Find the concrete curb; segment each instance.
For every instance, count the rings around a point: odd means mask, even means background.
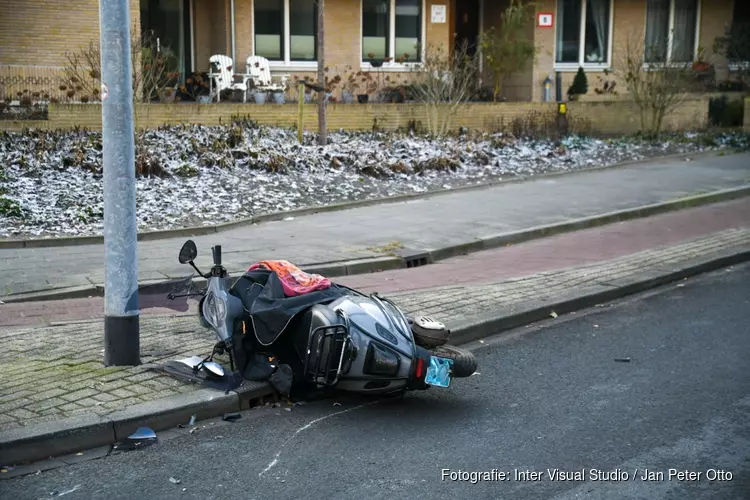
[[[101,417],[90,415],[52,422],[26,428],[15,429],[0,434],[0,464],[16,464],[27,461],[36,461],[106,445],[110,445],[125,438],[139,426],[148,426],[158,432],[186,423],[194,413],[198,421],[216,417],[225,413],[244,410],[266,397],[274,397],[275,391],[267,384],[258,384],[245,381],[242,387],[227,394],[211,389],[200,389],[192,393],[141,404]],[[587,291],[571,297],[542,305],[536,304],[519,311],[479,315],[468,321],[449,326],[452,331],[450,343],[460,345],[518,327],[548,319],[553,309],[558,315],[590,307],[654,288],[692,276],[745,262],[750,260],[750,250],[728,252],[720,257],[700,258],[677,269],[663,269],[662,274],[645,276],[614,286],[597,286],[595,291]]]
[[[738,252],[730,252],[720,257],[698,259],[692,263],[676,269],[664,269],[662,274],[646,276],[634,279],[616,286],[607,287],[601,286],[593,287],[583,293],[559,301],[542,304],[538,302],[512,312],[492,313],[476,316],[470,320],[452,325],[450,342],[454,344],[464,344],[509,330],[548,319],[552,310],[560,315],[592,307],[598,304],[609,302],[701,274],[750,261],[750,249]]]
[[[532,176],[523,176],[512,179],[486,182],[481,184],[450,189],[441,189],[424,193],[410,194],[391,197],[357,201],[264,214],[216,225],[190,227],[156,231],[138,232],[137,241],[150,241],[180,237],[189,237],[219,233],[228,230],[254,224],[281,220],[288,217],[300,217],[320,213],[341,211],[376,205],[398,203],[458,192],[474,191],[504,185],[570,175],[583,174],[597,171],[636,165],[647,165],[657,162],[692,157],[719,155],[726,150],[717,149],[709,151],[700,151],[693,153],[683,153],[656,157],[650,160],[631,160],[610,165],[578,169],[574,171],[553,172]],[[0,249],[12,249],[74,246],[96,244],[103,244],[103,236],[77,236],[73,237],[60,237],[21,239],[0,239]]]
[[[275,394],[270,385],[244,381],[243,386],[226,394],[216,389],[202,388],[190,393],[157,400],[129,407],[104,416],[86,415],[15,429],[0,433],[0,464],[17,464],[42,460],[111,444],[124,439],[139,427],[146,426],[157,432],[173,428],[180,424],[187,424],[193,414],[198,421],[248,409],[253,403]]]
[[[433,249],[401,249],[395,255],[338,262],[302,264],[300,268],[307,272],[318,273],[330,278],[413,267],[429,264],[442,260],[471,253],[529,241],[564,233],[586,229],[618,222],[636,219],[673,211],[742,198],[750,195],[750,185],[722,190],[639,207],[601,214],[565,222],[529,228],[523,230],[484,236],[470,242]],[[104,286],[91,285],[5,296],[0,299],[7,303],[104,296]],[[170,292],[170,280],[140,281],[139,286],[139,293],[166,294]],[[198,286],[203,286],[205,280],[197,277],[194,282]],[[229,269],[230,274],[236,275],[245,271]]]

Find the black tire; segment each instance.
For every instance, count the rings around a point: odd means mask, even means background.
[[[459,378],[463,378],[471,376],[477,370],[477,362],[473,353],[469,350],[446,344],[432,349],[432,353],[436,356],[453,359],[453,376]]]

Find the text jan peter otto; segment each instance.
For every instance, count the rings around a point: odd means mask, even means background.
[[[526,469],[503,470],[495,469],[481,472],[446,469],[442,469],[441,474],[442,481],[457,481],[474,483],[488,481],[571,481],[575,482],[594,481],[674,481],[679,482],[706,481],[730,481],[734,478],[732,472],[721,469],[689,470],[673,469],[662,470],[642,469],[637,468],[628,470],[618,468],[613,470],[588,469],[566,470],[550,468],[542,471],[537,471]]]

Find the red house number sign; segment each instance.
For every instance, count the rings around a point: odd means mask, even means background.
[[[549,28],[553,27],[553,13],[538,13],[538,27],[543,28]]]

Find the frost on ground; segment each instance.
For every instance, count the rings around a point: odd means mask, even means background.
[[[732,147],[748,148],[748,135],[678,135],[659,143],[630,139],[605,140],[572,136],[558,141],[518,139],[500,133],[432,139],[408,134],[339,132],[329,134],[330,144],[324,148],[315,145],[316,135],[307,134],[303,145],[298,144],[293,130],[257,126],[251,123],[237,123],[227,126],[176,126],[147,131],[137,162],[137,214],[139,231],[215,224],[261,214],[336,203],[453,188],[496,180],[586,168],[677,153]],[[22,133],[4,132],[0,138],[0,237],[75,235],[100,235],[103,227],[102,135],[98,132],[33,130]]]

